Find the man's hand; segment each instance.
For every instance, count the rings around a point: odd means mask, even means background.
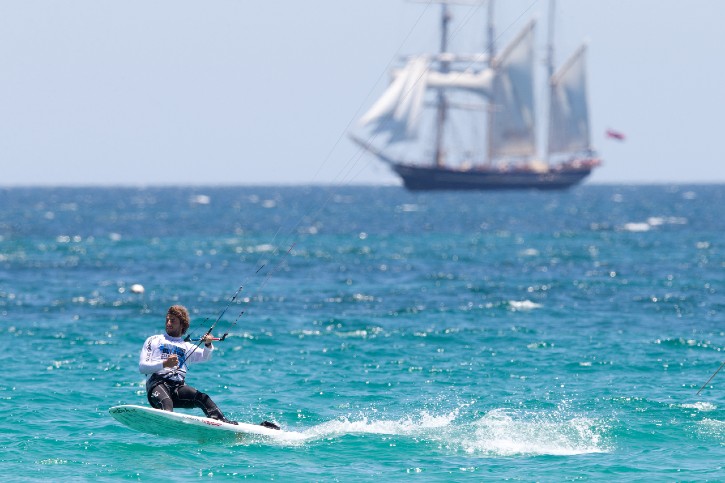
[[[206,334],[203,338],[202,336],[202,340],[207,347],[210,347],[212,344],[212,342],[214,339],[213,335],[209,334]]]
[[[178,358],[176,354],[171,354],[167,359],[163,361],[162,365],[166,368],[172,368],[177,366],[178,364]]]

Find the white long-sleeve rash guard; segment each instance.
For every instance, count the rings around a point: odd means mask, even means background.
[[[140,353],[139,366],[139,371],[147,376],[147,384],[153,374],[158,374],[166,379],[180,383],[184,381],[189,363],[208,361],[211,357],[214,346],[209,347],[203,346],[203,350],[194,349],[195,345],[190,342],[186,342],[180,337],[172,337],[166,334],[158,334],[150,337],[146,340]],[[163,363],[172,353],[178,356],[178,366],[173,368],[163,367]]]

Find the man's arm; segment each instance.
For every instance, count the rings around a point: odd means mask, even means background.
[[[158,345],[158,339],[154,336],[150,336],[145,342],[140,353],[139,364],[139,372],[143,374],[151,374],[157,372],[165,367],[165,361],[154,357],[154,353]]]

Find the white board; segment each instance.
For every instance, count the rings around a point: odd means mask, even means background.
[[[257,424],[241,423],[235,425],[204,417],[200,417],[184,413],[164,411],[148,407],[133,405],[122,405],[109,408],[109,413],[119,422],[132,429],[146,433],[166,437],[204,442],[209,441],[262,440],[270,438],[289,441],[298,441],[306,438],[302,433],[272,429]]]

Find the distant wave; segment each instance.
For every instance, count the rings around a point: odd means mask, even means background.
[[[650,229],[664,225],[685,225],[689,222],[686,218],[680,217],[649,217],[645,222],[628,222],[621,226],[622,230],[633,232],[642,232],[649,231]]]
[[[511,310],[517,311],[530,310],[536,309],[542,307],[542,305],[528,300],[519,301],[511,300],[507,302]]]

